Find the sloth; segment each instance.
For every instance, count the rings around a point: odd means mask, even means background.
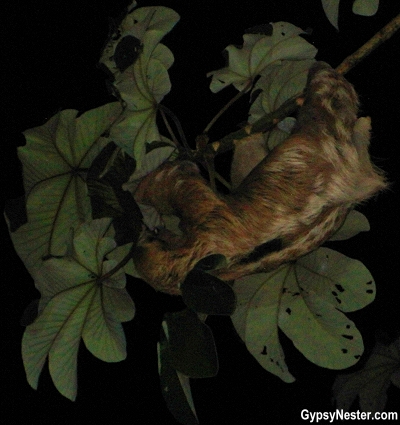
[[[302,106],[299,111],[297,123],[290,136],[263,159],[231,194],[223,196],[215,193],[201,175],[195,163],[186,160],[166,162],[141,180],[134,195],[137,202],[153,206],[161,214],[176,214],[180,219],[181,236],[164,229],[156,234],[146,231],[141,235],[133,257],[136,269],[146,282],[158,290],[171,294],[180,295],[180,287],[187,275],[199,261],[211,255],[222,254],[226,259],[226,264],[210,273],[225,281],[231,281],[250,274],[271,271],[314,250],[340,228],[350,210],[386,187],[386,182],[382,172],[372,164],[368,151],[370,136],[370,118],[364,117],[358,118],[358,97],[352,85],[325,62],[317,62],[310,68]]]

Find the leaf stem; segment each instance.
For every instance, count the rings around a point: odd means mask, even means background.
[[[174,133],[166,117],[167,114],[174,122],[178,131],[182,144],[187,153],[191,156],[192,150],[187,142],[187,140],[181,124],[178,118],[170,109],[163,105],[159,103],[158,108],[160,111],[165,124],[174,142],[178,147],[182,147],[174,134]]]
[[[220,116],[228,110],[230,106],[234,103],[245,94],[249,90],[253,83],[253,80],[250,80],[245,87],[232,98],[213,118],[207,125],[203,131],[203,133],[208,133],[210,129],[220,117]]]
[[[125,257],[113,268],[109,271],[97,279],[97,284],[99,285],[103,283],[103,281],[107,280],[108,279],[112,276],[118,271],[122,268],[131,260],[133,256],[133,252],[136,246],[133,242],[132,245],[129,251]]]

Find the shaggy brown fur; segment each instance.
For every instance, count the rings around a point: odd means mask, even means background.
[[[289,138],[270,153],[244,180],[234,193],[225,197],[217,196],[200,175],[195,164],[187,161],[167,162],[144,178],[134,194],[138,202],[152,205],[162,214],[174,213],[180,216],[184,236],[177,236],[163,230],[156,236],[146,233],[141,239],[135,253],[134,261],[138,271],[148,283],[158,290],[173,294],[180,294],[180,286],[187,274],[200,259],[212,254],[223,254],[228,260],[228,266],[214,271],[215,275],[224,280],[233,280],[252,273],[272,270],[313,250],[321,244],[341,226],[350,208],[370,197],[386,186],[383,176],[371,163],[368,152],[370,124],[369,118],[357,118],[358,99],[353,87],[327,64],[318,62],[309,71],[305,100],[299,112],[297,127]],[[263,252],[263,247],[268,251],[268,241],[273,246],[272,252]]]

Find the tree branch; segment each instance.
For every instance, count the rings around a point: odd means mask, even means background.
[[[384,27],[379,31],[368,41],[355,52],[346,58],[336,69],[337,72],[344,75],[366,57],[381,44],[390,38],[400,27],[400,13],[391,21]]]

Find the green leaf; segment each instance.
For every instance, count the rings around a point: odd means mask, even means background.
[[[286,140],[288,138],[296,124],[297,120],[293,117],[287,117],[282,120],[270,131],[263,134],[265,141],[264,143],[269,153],[276,147]]]
[[[315,56],[317,49],[298,35],[304,32],[299,28],[287,22],[277,22],[271,24],[273,28],[272,35],[246,34],[243,37],[244,42],[242,47],[238,47],[231,45],[225,49],[229,56],[229,66],[219,70],[208,73],[207,76],[212,76],[212,80],[210,86],[211,92],[218,92],[228,85],[233,84],[236,89],[240,91],[244,89],[256,76],[264,74],[269,66],[279,63],[283,60],[296,60],[311,59]]]
[[[295,381],[294,377],[290,374],[285,363],[284,354],[278,338],[278,314],[283,283],[289,269],[285,266],[272,273],[265,273],[250,275],[235,281],[234,287],[238,300],[238,307],[232,316],[232,320],[236,330],[245,343],[248,350],[260,364],[263,368],[279,377],[285,382],[289,383]]]
[[[374,413],[384,411],[387,399],[387,390],[393,377],[400,372],[400,341],[399,339],[390,345],[386,346],[379,343],[375,346],[370,357],[363,368],[356,372],[344,375],[339,375],[336,379],[333,388],[333,396],[337,408],[348,412],[355,399],[359,397],[361,411]]]
[[[373,300],[375,293],[375,287],[371,275],[362,263],[326,248],[319,249],[297,260],[295,264],[285,265],[273,272],[257,274],[240,279],[235,282],[234,287],[238,302],[232,321],[238,333],[245,342],[248,349],[264,368],[287,382],[292,382],[294,378],[289,373],[285,364],[282,350],[278,338],[278,326],[292,340],[297,349],[303,353],[309,360],[320,366],[335,369],[347,368],[357,362],[363,351],[363,345],[361,335],[352,322],[339,311],[353,311],[363,307]]]
[[[321,264],[314,260],[311,253],[311,261],[304,260],[291,267],[285,279],[281,300],[278,321],[278,325],[282,330],[292,341],[296,347],[307,359],[320,366],[332,369],[341,369],[349,367],[356,363],[363,353],[363,346],[362,337],[352,321],[348,320],[334,305],[334,296],[322,287],[323,283],[327,284],[333,278],[328,279],[331,263],[335,263],[335,256],[333,255],[327,258],[325,253],[320,253],[321,259],[325,256],[325,261]],[[335,270],[347,279],[347,274],[340,270],[340,263]],[[348,281],[351,282],[351,272]]]
[[[160,166],[164,161],[170,160],[174,158],[177,152],[177,147],[168,139],[162,136],[161,141],[164,144],[160,147],[154,148],[154,144],[159,142],[146,143],[146,152],[151,145],[153,147],[146,153],[141,162],[135,170],[133,174],[132,173],[128,180],[123,186],[123,190],[129,190],[132,194],[136,189],[138,184],[142,178]]]
[[[127,15],[118,29],[120,35],[116,34],[111,38],[104,51],[100,62],[109,69],[114,77],[114,86],[126,106],[124,113],[119,121],[111,130],[111,138],[140,164],[145,152],[145,147],[147,142],[161,139],[156,122],[157,106],[172,87],[167,73],[174,60],[172,52],[159,41],[170,31],[179,19],[179,15],[170,8],[154,6],[137,9]],[[131,51],[127,51],[130,45]]]
[[[18,148],[18,154],[23,166],[23,173],[26,198],[28,222],[10,235],[17,252],[32,275],[40,268],[42,257],[63,255],[70,230],[91,217],[91,210],[85,180],[85,174],[93,160],[108,141],[103,135],[110,127],[117,117],[121,110],[119,103],[111,103],[89,111],[76,118],[77,110],[66,110],[57,114],[42,126],[24,131],[27,142],[25,146]]]
[[[215,277],[201,270],[193,269],[187,276],[181,287],[182,296],[183,300],[188,307],[199,313],[204,313],[210,315],[230,315],[234,312],[236,305],[236,296],[230,285]]]
[[[296,279],[297,283],[305,293],[315,293],[334,307],[344,312],[350,312],[358,310],[365,307],[374,300],[376,291],[375,283],[372,276],[366,267],[359,261],[348,257],[336,251],[326,248],[319,248],[319,249],[299,259],[296,264]]]
[[[115,247],[115,243],[111,238],[103,237],[110,224],[110,219],[101,219],[79,227],[70,250],[73,254],[69,257],[59,258],[51,258],[43,263],[43,266],[38,273],[38,288],[42,295],[39,317],[25,330],[22,342],[22,356],[29,384],[36,389],[39,377],[46,359],[48,356],[50,373],[56,388],[66,397],[74,401],[77,390],[77,355],[81,337],[90,352],[102,360],[109,362],[122,361],[126,356],[126,347],[125,338],[121,322],[131,320],[135,311],[133,302],[125,289],[125,275],[121,269],[109,276],[104,276],[116,266],[116,262],[112,260],[104,261],[104,257]]]
[[[250,109],[250,113],[249,122],[254,122],[266,115],[275,111],[287,101],[293,97],[302,93],[306,85],[309,69],[315,63],[315,59],[305,59],[303,60],[286,60],[268,67],[254,86],[253,92],[260,90],[262,91],[253,103]]]
[[[164,319],[168,336],[168,354],[173,368],[185,375],[192,378],[199,378],[212,377],[216,375],[218,371],[218,359],[213,336],[210,328],[199,319],[196,313],[187,309],[180,312],[165,314]]]
[[[199,423],[197,417],[191,392],[189,377],[174,369],[171,365],[168,350],[168,329],[165,321],[163,322],[160,334],[160,342],[157,344],[160,382],[162,394],[170,411],[179,423],[187,425],[195,425]]]
[[[367,218],[361,213],[353,209],[347,216],[342,226],[330,237],[329,241],[337,241],[346,240],[356,235],[361,232],[365,232],[370,230],[370,226]]]
[[[355,0],[353,4],[353,8],[352,9],[354,14],[365,16],[372,16],[376,14],[379,7],[379,0]]]
[[[161,6],[155,6],[151,7],[143,7],[135,10],[131,10],[122,21],[119,27],[110,38],[102,54],[101,61],[113,74],[117,80],[121,79],[121,75],[134,65],[136,60],[139,56],[145,54],[142,49],[137,47],[145,45],[148,50],[152,50],[158,45],[161,40],[175,25],[179,21],[179,16],[176,12],[169,8]],[[161,59],[165,66],[169,68],[171,59],[169,57]],[[123,57],[122,62],[128,63],[130,58],[131,64],[122,66],[121,59]],[[125,40],[126,46],[121,46],[121,40]],[[123,51],[118,56],[118,50]],[[120,68],[125,68],[122,72]],[[115,56],[117,50],[117,58]]]
[[[322,0],[322,5],[325,13],[330,23],[337,29],[338,29],[338,24],[339,6],[340,0]]]

